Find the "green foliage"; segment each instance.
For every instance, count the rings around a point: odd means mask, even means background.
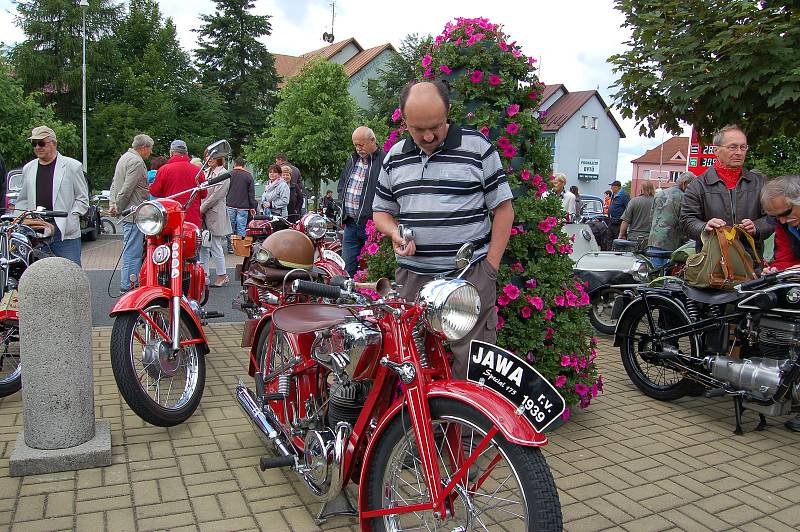
[[[218,11],[211,15],[201,15],[203,25],[197,30],[199,47],[195,51],[201,79],[205,86],[216,88],[223,97],[226,120],[231,127],[230,143],[237,154],[242,144],[248,143],[252,134],[263,129],[268,115],[272,110],[276,102],[278,76],[275,70],[274,59],[259,38],[270,35],[272,28],[268,16],[255,15],[250,12],[256,4],[250,0],[214,0]]]
[[[783,175],[800,175],[800,136],[791,137],[780,135],[761,141],[748,152],[748,161],[746,165],[750,168],[760,171],[769,178]]]
[[[776,134],[798,135],[800,123],[800,29],[800,7],[795,3],[767,0],[616,0],[616,8],[626,16],[624,26],[632,31],[628,51],[610,56],[609,61],[620,76],[615,85],[619,90],[614,96],[623,117],[638,120],[640,133],[653,136],[657,128],[663,127],[677,135],[681,130],[680,120],[693,124],[705,137],[726,123],[741,123],[748,132],[751,144]]]
[[[398,105],[398,96],[402,87],[415,78],[415,67],[419,64],[427,49],[431,46],[433,39],[430,35],[422,37],[415,33],[405,36],[401,42],[398,53],[391,54],[386,64],[378,70],[376,79],[369,82],[367,88],[367,92],[371,102],[371,113],[382,118],[386,122]]]
[[[357,114],[355,102],[348,92],[348,78],[341,65],[323,60],[316,60],[306,64],[299,75],[290,79],[279,95],[280,100],[269,122],[269,128],[249,146],[244,150],[250,163],[263,172],[272,164],[276,153],[285,152],[291,163],[299,168],[306,183],[312,183],[318,198],[321,179],[333,180],[337,178],[344,162],[353,149],[351,135],[357,124]]]
[[[628,181],[622,185],[622,189],[624,189],[629,195],[632,194],[632,181]]]
[[[80,153],[80,140],[74,125],[64,123],[56,119],[51,105],[43,108],[37,101],[37,94],[25,96],[20,82],[11,77],[6,66],[0,66],[0,116],[4,117],[0,123],[0,151],[5,161],[7,170],[18,167],[35,158],[30,143],[27,139],[35,126],[49,125],[56,133],[59,151],[65,155],[75,157]]]
[[[603,387],[594,364],[596,340],[592,337],[586,314],[588,296],[572,273],[571,243],[561,229],[564,215],[560,198],[546,195],[549,181],[538,174],[551,168],[550,150],[541,137],[541,126],[535,112],[540,100],[542,87],[536,76],[533,61],[523,54],[520,47],[502,32],[502,28],[483,19],[456,19],[455,23],[448,23],[444,31],[423,54],[415,72],[420,79],[445,79],[451,87],[451,122],[475,127],[495,143],[507,172],[508,180],[514,194],[515,220],[509,243],[498,273],[499,305],[498,344],[533,362],[537,369],[557,386],[569,404],[586,407]],[[392,276],[396,267],[389,240],[369,225],[369,240],[362,253],[367,269],[357,274],[357,279],[374,280],[381,276]],[[387,149],[406,133],[398,112],[393,118],[396,124],[386,144]]]

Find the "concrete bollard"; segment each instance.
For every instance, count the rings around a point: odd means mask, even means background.
[[[91,297],[88,279],[83,270],[71,261],[54,257],[37,261],[26,270],[19,283],[19,310],[24,430],[19,434],[10,461],[10,475],[17,476],[80,469],[111,464],[110,424],[106,422],[95,423],[92,355],[91,344]]]

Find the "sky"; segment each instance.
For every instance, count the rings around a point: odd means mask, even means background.
[[[438,35],[447,21],[457,17],[484,17],[502,25],[509,36],[523,46],[523,52],[538,59],[540,80],[548,84],[562,83],[571,91],[597,89],[628,137],[620,141],[617,175],[622,182],[630,180],[632,172],[631,160],[659,144],[663,138],[660,133],[654,138],[639,137],[635,121],[622,119],[619,112],[613,108],[612,85],[616,78],[605,59],[624,50],[629,31],[621,27],[624,16],[613,8],[613,0],[567,0],[545,1],[405,0],[401,2],[388,3],[359,0],[336,0],[333,30],[336,42],[354,36],[364,48],[390,42],[397,48],[404,37],[411,33]],[[297,55],[325,46],[321,34],[331,31],[331,0],[254,0],[254,13],[270,15],[273,33],[262,40],[270,52]],[[214,12],[214,2],[210,0],[160,0],[161,12],[175,21],[183,48],[190,50],[195,47],[196,34],[191,31],[199,26],[199,14]],[[0,0],[0,39],[8,44],[24,39],[23,35],[13,22],[15,13],[12,0]]]

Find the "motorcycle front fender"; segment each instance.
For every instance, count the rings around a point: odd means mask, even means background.
[[[525,416],[517,414],[514,405],[501,395],[490,389],[466,380],[453,380],[451,381],[434,381],[429,384],[428,398],[443,397],[464,403],[476,409],[488,418],[508,441],[519,445],[539,447],[546,445],[548,440],[546,435],[535,430]],[[366,510],[367,493],[365,493],[367,465],[371,459],[374,448],[391,420],[404,408],[405,403],[402,397],[390,407],[378,423],[365,451],[359,485],[359,513],[363,515]],[[361,530],[370,530],[369,522],[361,520]]]
[[[172,291],[168,288],[161,286],[140,286],[120,296],[109,314],[111,318],[123,312],[133,311],[137,312],[146,308],[151,305],[154,300],[161,300],[170,301],[172,296]],[[194,330],[193,334],[201,339],[204,352],[209,352],[207,339],[200,320],[185,300],[181,298],[180,302],[182,313],[189,321]]]

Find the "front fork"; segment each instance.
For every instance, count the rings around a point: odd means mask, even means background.
[[[180,300],[180,296],[173,296],[172,301],[172,345],[173,353],[177,353],[180,348],[180,315],[181,311]]]

